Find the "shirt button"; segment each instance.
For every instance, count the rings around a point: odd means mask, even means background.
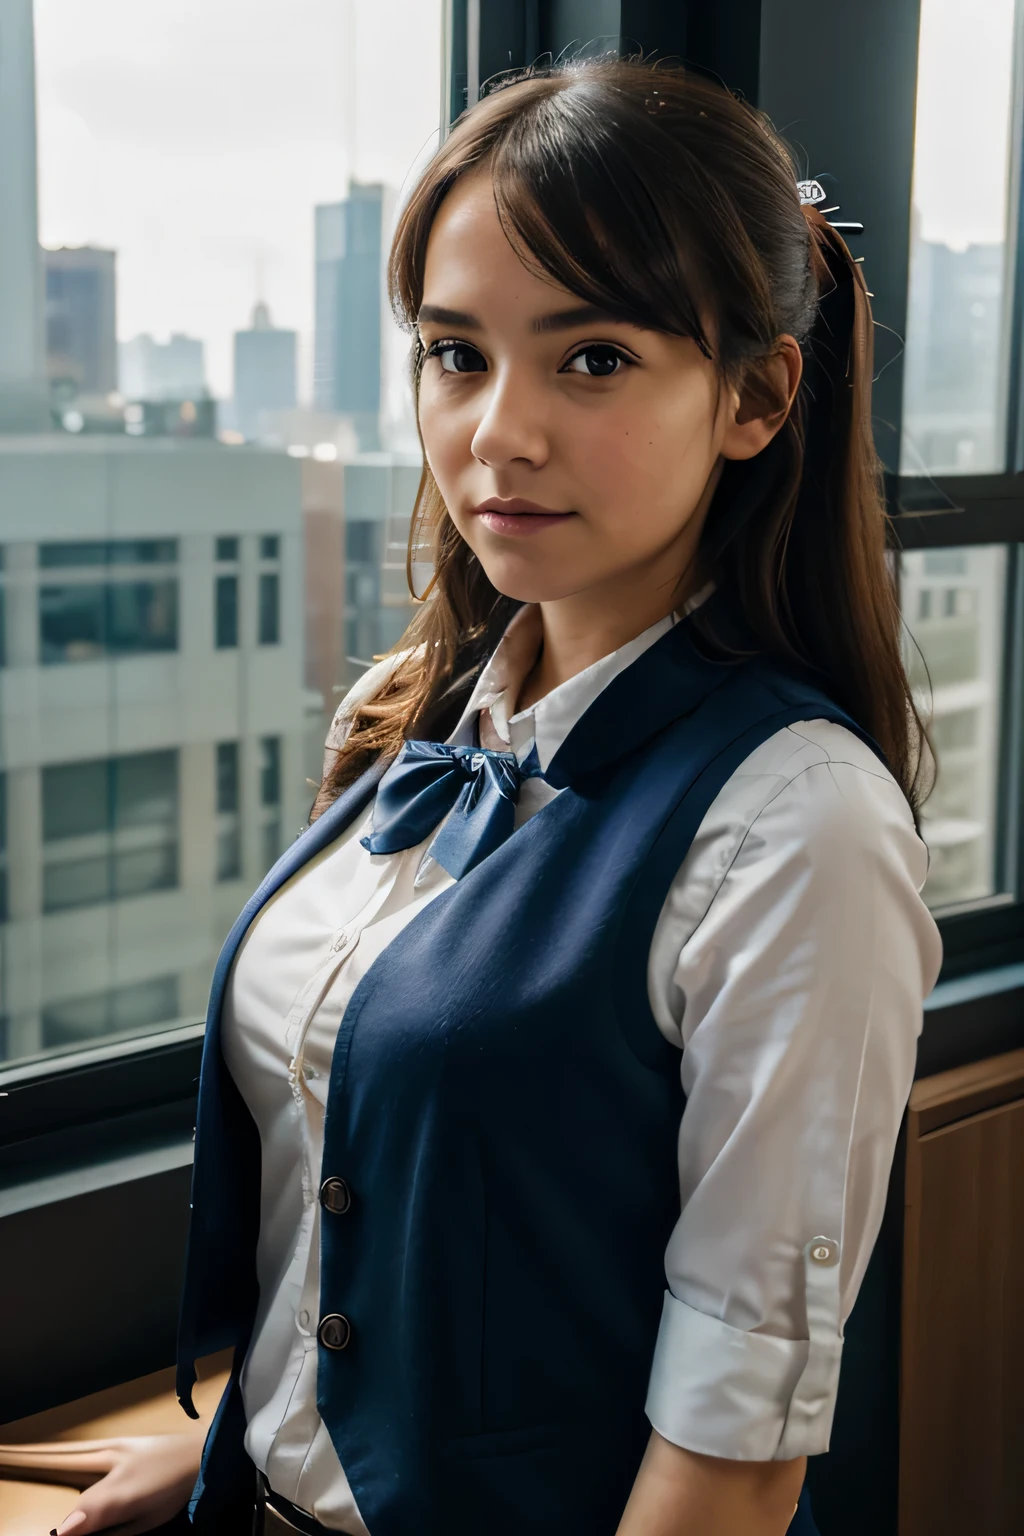
[[[341,1314],[328,1314],[321,1319],[317,1333],[318,1340],[322,1346],[333,1351],[341,1351],[347,1347],[351,1336],[351,1327],[347,1318]]]
[[[323,1208],[333,1214],[343,1214],[348,1211],[351,1203],[351,1194],[346,1181],[342,1178],[336,1176],[326,1179],[322,1184],[319,1194],[320,1202]]]
[[[304,1328],[308,1328],[310,1317],[308,1310],[302,1309],[299,1314],[299,1323]]]
[[[823,1236],[819,1236],[812,1239],[807,1246],[807,1251],[812,1262],[819,1266],[825,1267],[834,1265],[838,1261],[839,1253],[839,1245],[837,1241]]]

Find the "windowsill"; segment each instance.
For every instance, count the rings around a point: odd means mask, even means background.
[[[1016,963],[973,972],[938,983],[924,1004],[926,1014],[1024,987],[1024,963]]]
[[[67,1129],[15,1142],[0,1164],[0,1219],[190,1166],[193,1155],[193,1134],[183,1126],[183,1116],[192,1112],[184,1099],[173,1104],[135,1113],[113,1113],[89,1125],[68,1125]],[[981,970],[938,983],[925,1004],[925,1020],[919,1056],[918,1077],[1024,1045],[1024,1009],[1013,994],[1024,996],[1024,962]],[[204,1027],[194,1022],[141,1040],[127,1040],[20,1065],[0,1074],[3,1089],[14,1089],[42,1076],[54,1079],[107,1063],[127,1065],[173,1043],[198,1045]],[[165,1121],[158,1131],[154,1121]]]
[[[180,1136],[152,1146],[21,1181],[0,1189],[0,1219],[43,1206],[91,1194],[100,1190],[150,1177],[190,1165],[193,1157],[193,1141],[191,1136]]]

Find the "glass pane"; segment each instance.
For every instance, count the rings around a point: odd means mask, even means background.
[[[44,767],[41,776],[42,806],[42,838],[46,842],[110,830],[112,824],[112,805],[109,764],[105,761],[94,761]]]
[[[237,742],[222,742],[217,745],[216,754],[216,808],[218,812],[236,812],[239,807],[239,759]]]
[[[42,1022],[44,1048],[73,1048],[88,1044],[98,1037],[126,1033],[144,1033],[179,1015],[178,979],[172,975],[50,1005],[43,1010]]]
[[[43,873],[43,912],[50,913],[108,902],[111,898],[113,869],[109,856],[105,854],[88,859],[68,860],[45,865]]]
[[[280,637],[280,578],[276,572],[264,572],[259,575],[259,611],[258,638],[260,644],[277,644]]]
[[[407,366],[408,340],[392,322],[384,291],[384,259],[405,188],[438,139],[443,6],[436,0],[248,0],[144,0],[15,0],[35,26],[4,64],[24,85],[4,146],[21,199],[3,209],[0,246],[0,658],[0,1063],[202,1018],[218,950],[246,896],[307,819],[337,692],[399,636],[410,614],[403,551],[420,467]]]
[[[220,882],[236,879],[242,874],[241,842],[240,829],[236,824],[217,834],[217,854],[216,879]]]
[[[1005,468],[1013,235],[1009,228],[1013,158],[1011,139],[1014,61],[1017,57],[1015,0],[922,0],[921,11],[901,463],[903,474],[999,472]]]
[[[265,806],[277,806],[281,800],[281,765],[280,742],[279,738],[263,738],[260,743],[260,803]]]
[[[119,828],[146,826],[176,827],[178,816],[178,754],[174,751],[133,755],[114,760],[112,764],[115,825]]]
[[[905,657],[919,708],[929,721],[937,762],[936,785],[923,807],[922,830],[930,851],[930,868],[924,896],[934,908],[995,895],[1000,887],[998,852],[1000,713],[1004,647],[1007,551],[1002,545],[909,552],[902,556],[903,617],[909,634]]]
[[[230,648],[238,645],[238,578],[234,576],[217,576],[215,584],[215,644],[217,648]]]

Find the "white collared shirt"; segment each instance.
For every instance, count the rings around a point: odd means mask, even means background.
[[[937,977],[941,954],[938,932],[919,894],[928,858],[900,789],[870,749],[840,725],[815,720],[782,729],[748,756],[711,805],[666,899],[651,943],[648,994],[659,1029],[678,1048],[687,1105],[678,1143],[681,1214],[667,1247],[665,1309],[654,1357],[646,1411],[665,1438],[695,1451],[740,1460],[784,1459],[827,1449],[843,1332],[881,1222],[892,1155],[911,1081],[924,998]],[[275,1489],[329,1528],[363,1536],[366,1530],[316,1405],[319,1278],[317,1190],[332,1053],[341,1017],[361,976],[415,914],[453,881],[421,846],[373,857],[359,845],[371,822],[372,807],[273,896],[251,926],[236,957],[222,1015],[224,1058],[259,1128],[262,1150],[262,1214],[257,1259],[261,1301],[242,1379],[249,1453]],[[676,621],[667,618],[517,714],[514,704],[537,652],[538,614],[528,607],[518,614],[480,677],[451,741],[471,743],[478,720],[483,744],[506,745],[523,761],[535,745],[542,771],[597,695]],[[357,685],[338,711],[327,747],[341,744],[352,709],[394,663],[387,660]],[[515,815],[519,826],[556,793],[543,779],[525,780]],[[812,1238],[830,1238],[839,1263],[819,1265],[808,1253]]]

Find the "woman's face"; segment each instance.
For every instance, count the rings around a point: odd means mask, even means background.
[[[525,601],[549,602],[639,579],[644,589],[663,592],[666,613],[693,558],[722,457],[749,457],[769,440],[736,423],[739,397],[726,386],[695,343],[610,318],[525,266],[508,243],[497,217],[488,170],[463,176],[442,204],[429,238],[419,330],[426,352],[419,398],[419,417],[426,457],[451,517],[500,593]]]

